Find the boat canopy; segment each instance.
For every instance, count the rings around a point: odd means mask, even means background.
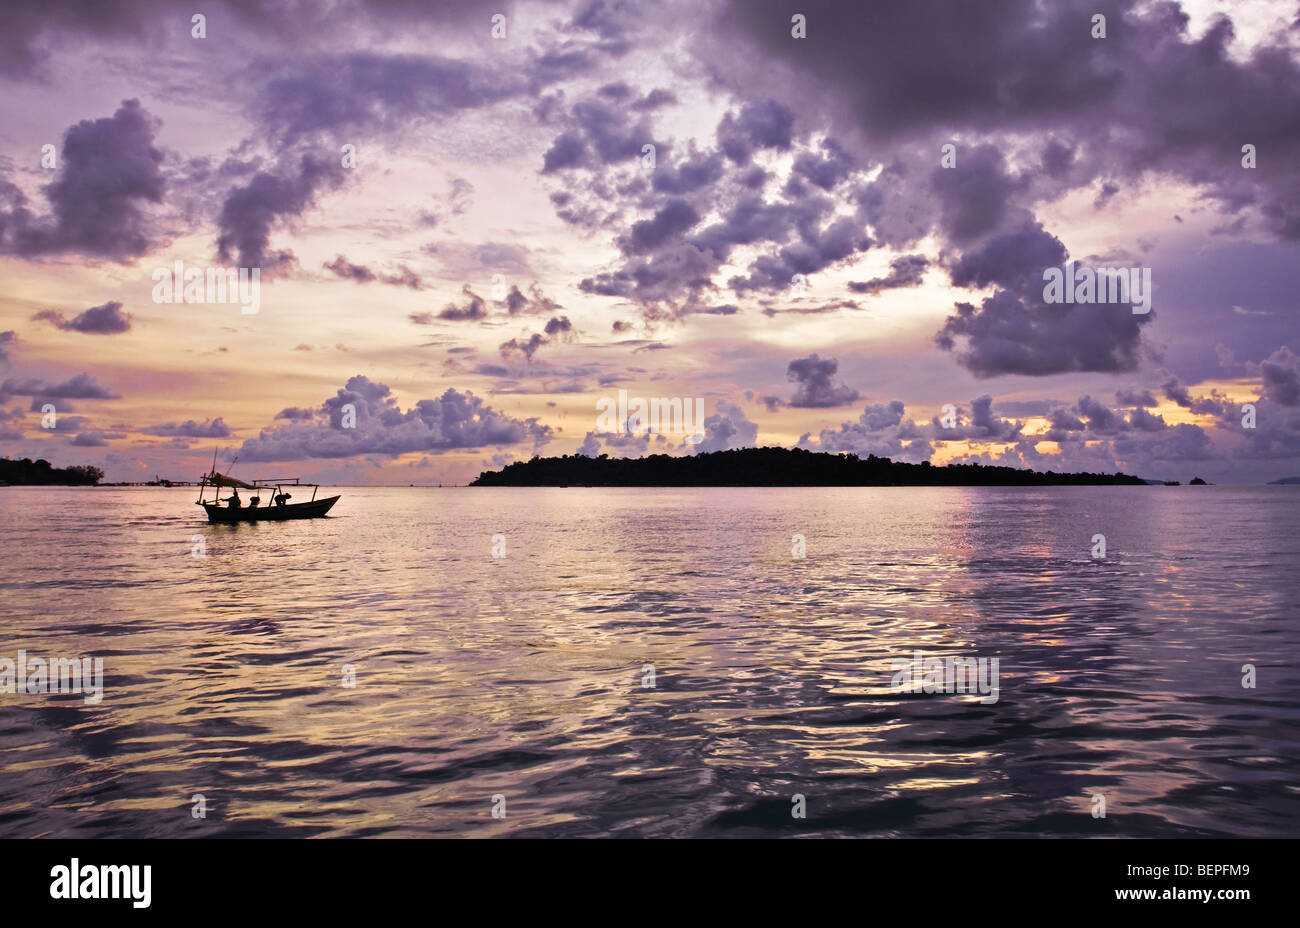
[[[241,480],[213,471],[204,476],[204,480],[208,486],[245,488],[246,489],[255,489],[254,485]]]

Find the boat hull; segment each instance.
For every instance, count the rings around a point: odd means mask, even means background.
[[[233,508],[220,504],[202,503],[210,523],[231,523],[265,521],[281,521],[323,517],[340,497],[336,496],[296,504]]]

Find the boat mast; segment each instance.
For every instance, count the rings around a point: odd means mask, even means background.
[[[200,491],[199,496],[198,503],[203,502],[203,492],[208,481],[208,477],[215,473],[215,466],[217,458],[218,449],[214,445],[214,452],[213,463],[209,473],[202,478],[199,484]]]

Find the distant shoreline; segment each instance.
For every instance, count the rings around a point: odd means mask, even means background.
[[[0,458],[0,485],[9,486],[96,486],[103,477],[103,473],[99,468],[92,466],[73,466],[65,468],[55,468],[45,459],[32,460],[28,458],[17,460],[6,458]]]
[[[1063,473],[978,464],[911,464],[869,454],[868,458],[767,446],[678,457],[660,454],[639,458],[615,458],[568,455],[517,462],[497,471],[485,471],[468,484],[321,484],[341,488],[457,489],[471,487],[591,487],[658,488],[685,487],[752,487],[1059,486],[1180,485],[1178,481],[1149,480],[1121,473]],[[53,467],[46,461],[0,459],[0,488],[33,486],[123,488],[192,488],[198,484],[184,481],[102,482],[102,472],[94,466]],[[1264,483],[1227,484],[1231,486],[1300,486],[1300,477],[1291,476]],[[1187,485],[1208,485],[1197,477]]]
[[[875,486],[1148,486],[1147,480],[1126,474],[1060,473],[975,464],[930,465],[905,463],[871,455],[866,458],[795,449],[768,447],[731,450],[678,457],[660,454],[639,458],[588,457],[571,455],[512,463],[499,471],[484,471],[469,486],[691,487],[696,486],[736,487]]]

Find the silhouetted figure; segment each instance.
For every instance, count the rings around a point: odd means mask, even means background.
[[[286,504],[287,500],[291,498],[291,494],[285,493],[281,493],[274,497],[275,504],[278,506],[283,506]]]
[[[237,489],[232,489],[232,495],[226,499],[229,508],[236,509],[241,508],[241,501],[237,491]]]
[[[249,508],[255,508],[259,505],[260,501],[260,497],[256,496],[250,498],[249,504]]]

